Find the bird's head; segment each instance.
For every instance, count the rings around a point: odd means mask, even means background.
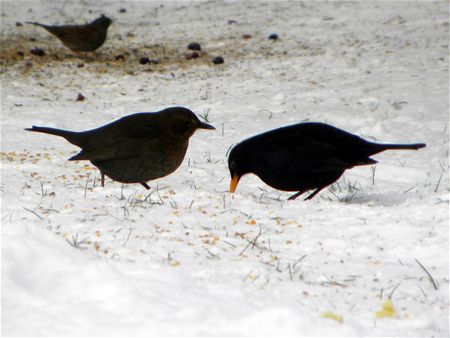
[[[187,139],[192,136],[197,129],[208,129],[212,130],[216,129],[213,126],[199,120],[197,116],[190,110],[186,108],[182,107],[173,107],[165,109],[163,112],[169,117],[167,119],[172,132],[179,137]]]
[[[228,165],[230,173],[231,178],[230,185],[230,192],[234,193],[241,177],[246,174],[252,172],[248,166],[249,162],[241,143],[231,149],[228,159]]]
[[[106,29],[111,25],[112,21],[111,19],[103,14],[102,15],[93,21],[92,24],[98,27],[100,27]]]

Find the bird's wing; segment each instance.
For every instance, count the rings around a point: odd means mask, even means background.
[[[352,164],[338,158],[336,149],[333,145],[307,138],[303,138],[300,140],[296,138],[288,139],[279,140],[275,143],[269,144],[264,144],[262,149],[265,163],[274,171],[285,173],[314,173],[327,172],[351,168]]]
[[[160,142],[161,133],[155,128],[146,124],[136,125],[128,122],[122,123],[118,126],[114,126],[107,131],[100,128],[97,130],[92,130],[90,135],[87,136],[80,152],[68,160],[81,160],[100,161],[140,156],[151,151],[148,149],[157,149]]]

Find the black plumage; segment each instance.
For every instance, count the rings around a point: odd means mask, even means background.
[[[250,138],[236,145],[231,151],[229,155],[228,163],[231,176],[230,191],[234,192],[241,176],[252,172],[271,187],[285,191],[298,191],[288,199],[292,200],[309,190],[314,190],[306,199],[311,199],[324,188],[338,180],[344,171],[355,166],[368,165],[378,163],[371,156],[386,150],[397,149],[419,149],[425,147],[424,143],[412,144],[382,144],[367,141],[357,136],[327,124],[321,123],[307,122],[276,129]]]
[[[52,128],[34,126],[25,130],[61,136],[71,143],[81,148],[80,152],[69,159],[70,161],[79,160],[88,160],[99,169],[102,175],[102,186],[104,174],[115,181],[125,183],[141,183],[146,189],[150,189],[146,182],[170,174],[178,168],[184,158],[188,145],[189,139],[197,129],[214,129],[214,127],[199,120],[193,112],[186,108],[180,107],[171,107],[155,113],[140,113],[129,115],[99,128],[82,132],[75,132]]]

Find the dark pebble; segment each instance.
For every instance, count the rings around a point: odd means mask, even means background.
[[[190,50],[201,51],[201,47],[199,43],[195,42],[192,42],[186,47]]]
[[[271,40],[278,40],[278,35],[275,33],[271,33],[273,34],[270,34],[268,38]]]
[[[36,47],[36,48],[30,50],[30,53],[34,55],[40,56],[44,56],[45,55],[45,51],[43,49],[39,48]]]
[[[83,68],[84,67],[84,63],[78,63],[77,66],[79,68]]]
[[[16,54],[19,56],[23,57],[24,56],[24,52],[22,51],[18,51]]]
[[[119,13],[125,13],[128,11],[124,8],[120,8],[119,11]]]
[[[16,22],[16,27],[20,27],[24,25],[20,22]]]
[[[252,35],[250,34],[243,34],[242,37],[244,39],[251,39],[252,37]]]
[[[84,101],[85,100],[85,96],[83,94],[79,93],[77,97],[76,101]]]
[[[115,59],[118,60],[124,60],[125,56],[122,54],[120,54],[116,56]]]
[[[193,53],[187,53],[185,54],[185,58],[188,60],[198,58],[199,56],[200,55],[196,52],[191,52]]]
[[[222,56],[217,56],[213,58],[212,62],[215,64],[223,64],[224,62],[224,60]]]
[[[28,41],[35,42],[36,40],[36,38],[32,37],[28,39],[30,40]]]
[[[140,64],[143,65],[150,63],[150,59],[147,57],[141,57],[139,61]]]
[[[237,21],[233,19],[229,19],[231,20],[228,20],[228,24],[230,25],[233,24],[237,24]]]

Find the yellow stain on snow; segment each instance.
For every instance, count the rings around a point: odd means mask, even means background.
[[[321,317],[328,319],[330,319],[336,321],[340,323],[343,323],[343,317],[340,315],[335,314],[327,311],[328,312],[323,312],[321,315]]]
[[[176,260],[172,259],[169,263],[170,266],[175,267],[179,266],[180,264],[181,263]]]
[[[378,319],[386,317],[395,318],[396,316],[396,311],[393,305],[393,303],[391,299],[388,299],[382,306],[381,310],[375,312],[375,315]]]

